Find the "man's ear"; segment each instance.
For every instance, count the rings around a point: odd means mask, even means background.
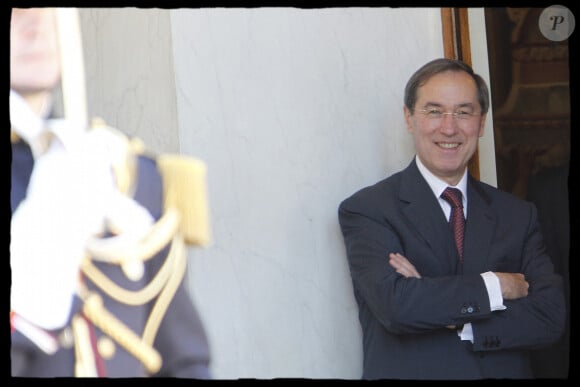
[[[404,109],[404,113],[407,129],[411,134],[413,131],[413,124],[412,119],[413,121],[413,115],[408,107],[405,104]]]
[[[488,113],[486,113],[482,115],[480,125],[479,131],[478,133],[479,137],[482,137],[484,135],[485,131],[485,125],[487,114]]]

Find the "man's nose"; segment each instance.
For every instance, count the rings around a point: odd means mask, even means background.
[[[455,133],[457,130],[457,121],[452,113],[443,113],[442,116],[440,124],[440,128],[443,133],[451,135]]]

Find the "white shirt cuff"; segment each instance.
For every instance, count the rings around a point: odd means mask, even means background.
[[[458,330],[458,336],[459,336],[461,340],[467,340],[473,343],[474,339],[473,338],[473,332],[471,323],[466,323],[461,330]]]
[[[485,283],[486,288],[488,292],[490,307],[491,311],[503,310],[507,309],[505,305],[503,305],[503,300],[499,278],[493,272],[489,271],[481,274],[482,277]]]

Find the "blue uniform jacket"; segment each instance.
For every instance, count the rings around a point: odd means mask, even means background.
[[[155,376],[193,378],[205,379],[210,377],[209,365],[210,359],[208,342],[202,323],[182,282],[172,300],[163,318],[155,339],[154,346],[162,357],[162,367]],[[11,333],[11,368],[13,376],[37,377],[74,376],[74,348],[60,348],[54,355],[47,355],[18,331]],[[138,162],[138,180],[135,198],[142,206],[146,207],[156,220],[162,215],[162,182],[154,159],[140,156]],[[11,208],[13,213],[25,195],[34,162],[29,146],[22,141],[12,144]],[[152,301],[142,306],[130,306],[114,300],[99,290],[89,282],[87,286],[101,293],[106,308],[140,336],[150,312]],[[121,346],[115,343],[114,355],[107,359],[103,358],[101,363],[105,377],[133,377],[148,376],[142,364]],[[158,271],[166,256],[167,247],[153,258],[146,262],[145,276],[137,282],[129,281],[122,272],[119,266],[100,262],[95,263],[102,272],[121,287],[134,290],[143,288]],[[73,313],[80,310],[81,302],[79,298],[75,303]],[[103,336],[103,332],[95,328],[96,340]],[[52,332],[57,335],[63,332]]]

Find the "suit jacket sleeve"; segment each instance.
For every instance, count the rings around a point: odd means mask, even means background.
[[[339,220],[344,239],[354,290],[362,320],[376,318],[388,332],[396,334],[407,334],[424,333],[451,325],[461,325],[475,318],[485,318],[491,315],[487,293],[483,280],[479,274],[474,274],[459,276],[455,275],[455,266],[447,256],[439,257],[417,231],[406,222],[405,218],[398,215],[399,211],[388,203],[388,195],[375,189],[367,189],[342,202],[339,208]],[[422,275],[422,279],[404,277],[396,272],[388,263],[388,255],[392,252],[398,252],[406,256],[415,266]],[[425,212],[423,222],[430,223],[429,215]],[[440,217],[444,223],[444,216],[439,207]]]
[[[536,207],[532,203],[522,203],[520,212],[511,217],[512,221],[525,223],[525,227],[515,227],[505,228],[501,225],[497,232],[498,237],[511,234],[522,242],[515,245],[519,250],[508,250],[502,261],[491,261],[493,271],[514,272],[523,273],[530,286],[528,296],[515,300],[505,300],[506,310],[493,313],[492,318],[477,321],[472,324],[474,335],[474,350],[506,348],[530,349],[539,348],[557,341],[563,334],[566,316],[562,277],[554,272],[554,268],[551,260],[546,251],[537,215]],[[522,229],[521,236],[518,236],[518,229]],[[493,256],[498,256],[494,251]]]

